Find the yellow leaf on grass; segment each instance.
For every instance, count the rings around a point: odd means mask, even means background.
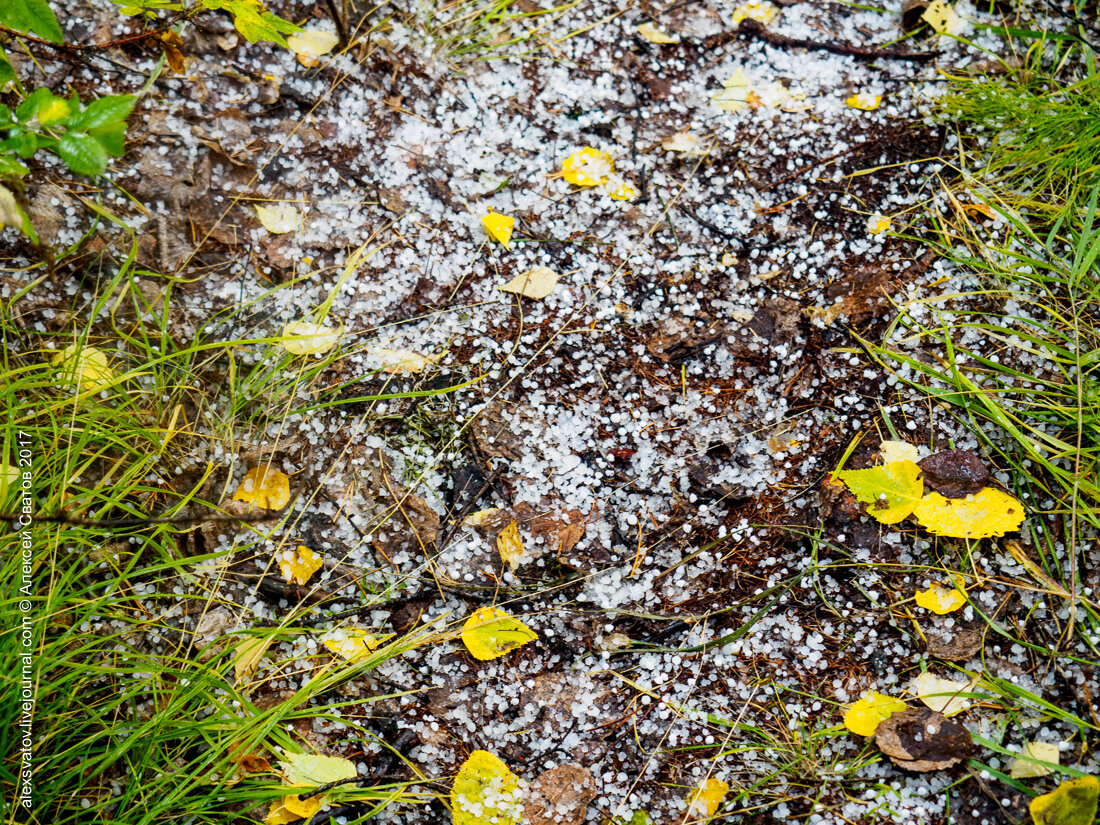
[[[591,147],[585,147],[580,150],[569,155],[562,164],[562,174],[566,181],[575,186],[588,187],[600,186],[605,183],[615,171],[613,159],[609,154]]]
[[[304,545],[300,545],[294,550],[286,549],[280,554],[279,565],[281,574],[286,582],[304,586],[311,576],[323,566],[323,557]]]
[[[267,815],[264,820],[264,825],[283,825],[309,818],[319,812],[324,800],[323,795],[318,795],[302,801],[296,794],[286,796],[272,804]],[[302,792],[307,792],[313,789],[304,785]]]
[[[552,293],[560,277],[558,273],[546,266],[535,266],[501,286],[500,290],[533,299],[543,299]]]
[[[929,610],[939,615],[943,615],[953,612],[967,603],[966,592],[956,587],[946,587],[934,581],[927,590],[916,592],[915,601],[918,606]]]
[[[267,650],[274,641],[274,636],[252,636],[244,639],[237,647],[234,658],[234,669],[235,681],[238,685],[248,682],[256,671]]]
[[[715,816],[723,800],[729,789],[729,784],[715,777],[709,777],[697,785],[688,796],[687,803],[687,817],[691,820],[708,819]]]
[[[745,107],[748,103],[750,91],[750,81],[743,69],[739,68],[723,83],[723,89],[711,96],[711,100],[715,106],[727,112],[734,113]]]
[[[1024,746],[1019,757],[1014,758],[1010,764],[1010,776],[1015,779],[1026,778],[1036,778],[1046,776],[1053,772],[1051,768],[1036,762],[1044,762],[1058,765],[1060,760],[1060,749],[1058,743],[1036,742],[1028,742]]]
[[[920,524],[933,534],[952,537],[977,539],[1003,535],[1018,529],[1026,514],[1023,504],[1012,496],[990,487],[985,487],[976,494],[957,499],[946,498],[935,491],[922,498],[913,511]]]
[[[356,766],[349,759],[313,754],[295,754],[284,752],[280,765],[283,771],[285,784],[293,786],[307,785],[313,787],[356,777],[358,773]]]
[[[384,635],[373,634],[364,629],[355,627],[336,630],[322,641],[324,646],[332,652],[351,662],[364,660],[377,650],[384,642],[391,638],[392,634]]]
[[[296,231],[301,227],[302,216],[296,207],[290,204],[278,204],[271,207],[267,207],[259,205],[254,205],[254,209],[261,224],[269,233],[277,235]]]
[[[455,778],[450,799],[452,811],[453,825],[517,825],[523,816],[523,783],[496,755],[483,750],[474,750],[463,764]]]
[[[1062,782],[1053,792],[1035,797],[1030,804],[1030,814],[1035,825],[1091,825],[1096,817],[1098,796],[1100,796],[1100,781],[1094,776],[1086,776]]]
[[[971,705],[971,699],[958,695],[972,690],[974,682],[962,682],[938,677],[928,671],[917,676],[907,689],[929,708],[949,717],[961,713]]]
[[[502,560],[513,572],[522,561],[524,556],[524,548],[521,537],[518,531],[517,522],[514,520],[499,533],[496,539],[497,548]]]
[[[952,5],[944,0],[933,0],[922,13],[921,18],[930,25],[937,34],[957,34],[961,32],[964,22],[954,9]]]
[[[481,218],[481,222],[490,238],[508,248],[515,221],[513,217],[490,211],[487,215]]]
[[[873,111],[881,106],[882,96],[868,93],[856,93],[847,98],[845,102],[848,107],[863,111]]]
[[[462,641],[470,653],[479,660],[489,660],[497,658],[528,643],[537,638],[537,634],[521,622],[498,608],[487,606],[476,610],[464,624],[461,634]]]
[[[66,383],[78,386],[79,389],[100,389],[110,384],[115,379],[115,373],[111,368],[106,354],[94,346],[88,345],[71,344],[63,350],[53,355],[50,360],[52,364],[59,365],[61,372],[60,377]]]
[[[881,722],[895,713],[906,710],[908,706],[904,701],[881,693],[871,692],[854,703],[845,713],[843,721],[844,727],[854,734],[867,737],[873,736],[878,726]]]
[[[341,336],[338,330],[328,326],[314,323],[303,319],[286,324],[283,328],[281,346],[293,355],[318,355],[326,353],[333,349],[339,342]]]
[[[240,501],[270,510],[279,510],[286,506],[290,499],[289,477],[281,472],[265,466],[258,466],[247,471],[232,500]]]
[[[679,42],[679,38],[671,36],[660,29],[652,22],[647,22],[637,26],[636,31],[644,38],[650,42],[658,45],[669,44],[674,44]]]
[[[858,501],[868,504],[867,513],[883,524],[898,523],[910,515],[921,500],[923,493],[923,483],[920,477],[920,469],[914,461],[902,460],[867,469],[845,471],[836,474]]]
[[[299,61],[303,66],[310,67],[318,65],[320,57],[330,53],[339,42],[338,36],[332,32],[320,29],[308,29],[291,35],[286,38],[288,47],[296,54]]]
[[[916,446],[904,441],[888,440],[881,442],[879,450],[881,461],[885,464],[892,463],[898,461],[910,461],[916,463],[919,459],[919,452]]]
[[[735,8],[732,17],[733,25],[739,25],[744,19],[751,19],[767,26],[779,16],[779,7],[768,0],[761,0],[761,2],[750,2],[739,5]]]

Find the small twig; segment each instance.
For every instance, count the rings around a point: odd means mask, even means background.
[[[340,48],[345,48],[348,44],[348,39],[346,30],[343,19],[336,6],[334,0],[325,0],[327,6],[331,17],[337,29],[337,33],[339,38],[339,44]]]
[[[704,48],[711,49],[725,45],[737,38],[756,39],[778,48],[802,48],[814,51],[823,51],[865,60],[882,59],[892,59],[922,62],[934,59],[938,53],[930,52],[910,52],[893,49],[867,48],[840,42],[823,42],[785,36],[771,32],[761,23],[752,19],[744,19],[737,29],[706,38],[703,42]]]
[[[156,29],[152,29],[102,44],[79,44],[57,43],[44,39],[0,25],[0,32],[63,52],[107,50],[129,43],[160,35],[169,31],[179,22],[189,15],[185,12],[181,12],[172,17],[165,25]]]

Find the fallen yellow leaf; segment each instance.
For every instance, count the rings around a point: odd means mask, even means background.
[[[52,364],[59,365],[61,372],[61,378],[64,382],[75,385],[80,389],[101,389],[109,385],[115,378],[115,373],[111,368],[106,354],[94,346],[88,345],[71,344],[63,350],[53,355],[50,360]]]
[[[716,815],[723,800],[729,789],[729,784],[715,777],[709,777],[697,785],[688,796],[687,803],[687,818],[692,821],[707,820]]]
[[[535,266],[501,286],[500,290],[533,299],[543,299],[552,293],[560,277],[555,271],[545,266]]]
[[[450,798],[452,811],[453,825],[515,825],[523,818],[523,788],[519,779],[502,760],[493,754],[483,750],[474,750],[463,764],[455,778]]]
[[[698,136],[690,132],[678,132],[663,139],[661,143],[662,148],[669,151],[690,155],[703,155],[707,154],[707,150],[703,148],[703,143]]]
[[[925,496],[914,506],[913,513],[922,526],[935,535],[976,539],[998,536],[1018,529],[1026,515],[1023,504],[1012,496],[990,487],[984,487],[977,494],[958,499],[948,499],[935,491]]]
[[[739,5],[734,9],[731,19],[734,25],[739,25],[744,19],[751,19],[767,26],[779,16],[779,7],[768,0],[763,0],[759,2],[750,2]]]
[[[919,459],[919,452],[916,446],[904,441],[888,440],[881,442],[879,450],[881,460],[885,465],[897,461],[910,461],[916,463]]]
[[[873,111],[881,106],[882,96],[868,93],[858,93],[852,95],[846,99],[845,103],[849,107],[864,111]]]
[[[298,320],[287,324],[283,327],[281,344],[289,353],[296,355],[318,355],[326,353],[335,347],[339,342],[341,336],[338,330],[328,326],[314,323],[306,320]]]
[[[302,216],[296,207],[290,204],[278,204],[272,207],[254,205],[254,209],[261,224],[270,234],[284,234],[298,230],[301,226]]]
[[[384,347],[371,347],[367,353],[382,362],[381,371],[391,374],[416,374],[424,371],[429,366],[436,363],[439,359],[438,355],[426,356],[410,350],[402,349],[392,349]]]
[[[319,64],[319,58],[331,52],[340,41],[335,33],[326,30],[314,29],[308,29],[291,35],[286,38],[288,47],[296,54],[299,61],[303,66],[312,67]]]
[[[1029,808],[1034,825],[1092,825],[1096,817],[1098,797],[1100,793],[1100,781],[1094,776],[1086,776],[1062,782],[1056,790],[1032,799]]]
[[[895,713],[906,710],[908,706],[904,701],[881,693],[871,692],[854,703],[845,713],[843,721],[844,727],[854,734],[867,737],[873,736],[878,726],[881,722]]]
[[[345,628],[333,631],[331,635],[323,640],[324,646],[332,652],[351,662],[365,660],[393,635],[379,635],[373,634],[361,628]]]
[[[924,672],[915,678],[907,690],[914,695],[927,707],[948,717],[961,713],[971,705],[971,700],[959,694],[972,690],[974,682],[961,682],[936,676],[929,672]]]
[[[248,471],[236,491],[233,500],[255,505],[264,509],[279,510],[286,506],[290,499],[289,477],[283,473],[266,466],[257,466]]]
[[[584,187],[592,187],[604,184],[615,171],[614,163],[609,153],[590,147],[586,147],[568,156],[562,164],[562,176],[572,185]]]
[[[617,175],[610,177],[603,186],[603,190],[612,200],[623,201],[629,201],[637,198],[637,191],[624,179]]]
[[[256,671],[267,650],[273,642],[274,636],[256,636],[246,637],[237,647],[234,658],[234,669],[235,681],[238,685],[248,682]]]
[[[315,754],[284,752],[280,764],[284,774],[284,782],[291,786],[307,785],[312,786],[322,785],[337,781],[355,778],[359,773],[354,763],[347,759]]]
[[[464,624],[461,634],[462,641],[470,653],[479,660],[489,660],[497,658],[528,643],[537,638],[537,634],[521,622],[498,608],[488,606],[477,609]]]
[[[508,248],[515,221],[513,217],[490,211],[486,216],[482,217],[481,221],[489,237],[493,240]]]
[[[496,539],[497,548],[503,562],[513,571],[517,568],[524,558],[524,547],[517,526],[517,522],[514,520],[499,533]]]
[[[300,545],[294,550],[283,550],[279,562],[280,572],[286,582],[304,586],[311,576],[323,566],[323,557],[304,545]]]
[[[880,234],[887,231],[891,228],[892,222],[891,217],[876,213],[868,218],[866,222],[866,228],[869,234],[874,235]],[[892,442],[895,443],[903,443],[901,442]]]
[[[1036,762],[1044,762],[1058,765],[1060,760],[1060,749],[1058,743],[1036,742],[1028,742],[1024,746],[1019,757],[1013,758],[1010,764],[1010,776],[1015,779],[1026,778],[1036,778],[1046,776],[1053,772],[1051,768]]]
[[[921,500],[923,492],[923,483],[920,478],[920,469],[914,461],[903,460],[868,469],[844,471],[835,476],[845,484],[858,501],[868,504],[867,513],[883,524],[898,523],[910,515]]]
[[[719,108],[727,112],[734,113],[748,105],[750,89],[750,81],[743,69],[739,68],[724,82],[723,89],[711,96],[711,101]]]
[[[967,603],[966,592],[956,587],[946,587],[934,581],[927,590],[916,592],[915,601],[918,606],[929,610],[939,615],[943,615],[953,612]]]
[[[923,12],[921,18],[930,25],[937,34],[959,34],[963,24],[963,20],[946,0],[933,0]]]
[[[670,36],[658,28],[654,22],[646,22],[636,27],[637,33],[650,42],[658,45],[669,44],[674,44],[679,42],[679,38]]]

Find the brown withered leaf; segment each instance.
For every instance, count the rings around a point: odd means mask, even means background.
[[[891,716],[879,724],[875,733],[876,746],[898,767],[915,772],[927,772],[949,768],[970,755],[975,750],[969,733],[963,725],[927,708],[913,708]]]
[[[977,456],[968,451],[955,449],[936,453],[918,462],[925,485],[932,490],[938,492],[946,498],[958,499],[977,493],[987,485],[990,475],[989,470]]]
[[[565,764],[543,772],[529,785],[524,803],[524,821],[530,825],[579,825],[584,821],[588,805],[596,796],[596,784],[591,772],[577,764]]]
[[[559,556],[569,553],[584,534],[587,518],[577,510],[568,509],[551,499],[544,499],[538,505],[522,501],[517,504],[514,511],[525,531],[534,537],[544,539],[549,550],[556,552]]]
[[[955,627],[931,627],[924,630],[928,651],[931,655],[947,661],[966,661],[978,654],[982,646],[982,635],[980,631],[974,628]]]

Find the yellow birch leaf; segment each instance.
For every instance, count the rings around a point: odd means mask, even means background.
[[[523,560],[525,550],[515,520],[514,520],[499,533],[496,539],[497,549],[503,561],[513,572]]]
[[[913,513],[922,526],[934,535],[976,539],[998,536],[1018,529],[1026,514],[1023,504],[1012,496],[990,487],[985,487],[976,494],[959,499],[946,498],[937,492],[933,492],[921,499],[914,508]]]
[[[487,606],[476,610],[464,624],[461,634],[462,641],[470,653],[479,660],[489,660],[497,658],[528,643],[537,638],[537,634],[521,622],[498,608]]]
[[[719,108],[727,112],[734,113],[745,107],[748,103],[750,91],[750,81],[743,69],[739,68],[724,82],[723,89],[711,96],[712,103]]]
[[[915,601],[918,606],[929,610],[939,615],[943,615],[953,612],[967,603],[965,591],[955,587],[948,588],[934,581],[928,590],[916,592]]]
[[[439,355],[425,355],[406,349],[394,349],[383,347],[373,347],[367,350],[368,354],[382,362],[381,371],[391,374],[416,374],[422,372],[439,360]]]
[[[323,557],[304,545],[300,545],[294,550],[285,550],[281,552],[279,562],[280,572],[286,582],[304,586],[311,576],[323,566]]]
[[[650,42],[658,45],[669,44],[674,44],[679,42],[679,38],[671,36],[658,28],[654,22],[647,22],[637,26],[636,31],[644,38]]]
[[[848,107],[863,111],[873,111],[881,106],[882,96],[868,93],[856,93],[847,98],[845,102]]]
[[[279,765],[283,771],[285,784],[293,786],[305,785],[314,787],[342,780],[355,778],[358,774],[356,766],[349,759],[313,754],[293,754],[285,751]]]
[[[729,789],[729,784],[715,777],[709,777],[694,788],[687,798],[687,818],[692,821],[707,820],[715,816],[723,800]]]
[[[76,385],[80,389],[89,389],[98,390],[110,384],[115,379],[115,373],[111,368],[106,354],[94,346],[71,344],[63,350],[53,355],[50,360],[52,364],[59,365],[61,372],[61,379],[68,384]]]
[[[236,684],[240,685],[248,682],[256,671],[266,652],[274,640],[274,636],[251,636],[244,639],[237,647],[234,658],[234,672]]]
[[[892,222],[891,217],[876,213],[870,216],[866,222],[866,228],[869,234],[873,235],[877,235],[887,231],[891,228]],[[905,443],[903,442],[888,442],[891,443]],[[916,453],[916,447],[912,448]],[[912,460],[917,461],[914,457]]]
[[[362,628],[344,628],[333,632],[329,637],[323,639],[324,646],[332,652],[353,663],[366,659],[393,635],[379,635],[373,634]]]
[[[605,194],[613,200],[620,201],[629,201],[637,198],[637,192],[623,177],[616,175],[612,175],[602,187]]]
[[[907,690],[914,695],[927,707],[948,717],[961,713],[971,705],[971,700],[958,694],[970,691],[975,682],[962,682],[938,677],[928,671],[916,677]]]
[[[303,800],[296,794],[291,794],[284,797],[281,801],[283,808],[295,817],[308,819],[320,811],[324,801],[324,795],[320,794]],[[305,785],[302,788],[302,793],[306,793],[314,789],[313,786]]]
[[[944,0],[933,0],[922,13],[921,18],[930,25],[937,34],[954,34],[960,30],[962,20],[951,5]]]
[[[299,815],[293,813],[286,807],[285,802],[288,797],[272,802],[268,813],[263,821],[265,825],[287,825],[300,819]]]
[[[295,355],[318,355],[326,353],[334,348],[339,342],[341,336],[338,330],[328,326],[314,323],[303,319],[286,324],[283,329],[281,344],[285,350]]]
[[[283,473],[266,466],[259,466],[248,470],[232,500],[253,504],[264,509],[279,510],[286,506],[290,499],[289,477]]]
[[[562,164],[562,175],[568,183],[576,186],[587,187],[599,186],[605,183],[615,171],[613,159],[609,154],[591,147],[585,147],[580,150],[569,155]]]
[[[914,461],[902,460],[867,469],[846,471],[836,474],[837,478],[845,484],[858,501],[868,504],[867,513],[883,524],[898,523],[910,515],[921,500],[923,492],[923,482],[920,478],[920,469]]]
[[[844,727],[854,734],[867,737],[873,736],[879,724],[893,714],[906,710],[908,706],[904,701],[881,693],[871,692],[860,699],[846,710],[843,721]]]
[[[508,249],[515,221],[512,217],[491,211],[480,219],[488,236]]]
[[[524,790],[522,781],[495,755],[483,750],[474,750],[463,764],[455,778],[450,799],[452,811],[453,825],[516,825],[522,819],[524,810],[523,802]]]
[[[1063,781],[1055,791],[1033,798],[1030,804],[1030,812],[1034,825],[1092,825],[1096,817],[1098,796],[1100,796],[1100,781],[1094,775]]]
[[[502,508],[487,508],[470,514],[463,519],[463,525],[479,529],[491,528],[495,522],[498,527],[501,522],[505,512]]]
[[[779,7],[768,0],[761,0],[761,2],[750,2],[739,5],[733,10],[732,21],[735,26],[740,24],[744,19],[752,19],[766,26],[775,20],[779,14]]]
[[[271,235],[284,234],[298,230],[301,226],[302,216],[296,207],[290,204],[280,204],[270,207],[261,206],[257,204],[254,209],[261,224]]]
[[[1060,749],[1057,743],[1037,742],[1028,742],[1024,746],[1019,757],[1014,758],[1010,764],[1010,776],[1015,779],[1044,777],[1052,773],[1052,768],[1037,762],[1044,762],[1056,765],[1060,762]]]
[[[904,441],[888,440],[881,442],[879,452],[881,460],[884,464],[892,463],[898,461],[910,461],[916,463],[919,459],[919,452],[916,446]]]
[[[500,290],[533,299],[543,299],[552,293],[557,284],[560,277],[553,269],[545,266],[535,266],[501,286]]]
[[[299,61],[303,66],[312,67],[319,65],[319,58],[331,52],[339,42],[339,38],[335,33],[318,29],[308,29],[288,36],[286,40],[288,47],[296,54]]]

